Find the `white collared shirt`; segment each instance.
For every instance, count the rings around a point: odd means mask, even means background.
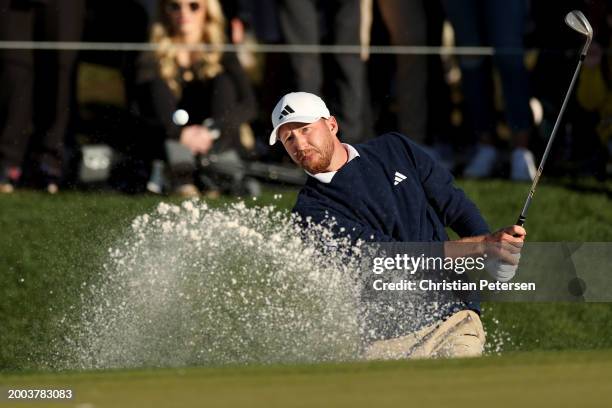
[[[325,172],[314,174],[312,174],[306,171],[309,176],[313,177],[319,181],[326,184],[330,183],[337,172],[338,171]],[[352,146],[343,142],[342,144],[347,151],[348,155],[348,159],[345,165],[349,162],[355,158],[360,156],[357,150]]]

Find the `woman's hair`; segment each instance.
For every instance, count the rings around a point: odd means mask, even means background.
[[[168,4],[172,0],[161,0],[159,3],[157,20],[152,26],[150,42],[160,45],[156,51],[156,57],[159,62],[160,75],[166,82],[172,91],[177,95],[181,93],[181,89],[177,80],[178,72],[178,63],[176,58],[177,50],[172,47],[172,25],[166,10]],[[226,42],[225,29],[225,20],[219,0],[201,0],[205,11],[204,29],[201,42],[213,46],[221,46]],[[211,79],[223,71],[221,63],[222,53],[218,48],[208,51],[198,51],[195,55],[196,62],[201,63],[195,74],[199,79]]]

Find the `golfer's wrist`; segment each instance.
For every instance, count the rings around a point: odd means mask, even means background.
[[[486,248],[484,237],[471,237],[454,241],[449,241],[445,242],[444,247],[445,256],[453,258],[464,257],[473,257],[484,256]]]

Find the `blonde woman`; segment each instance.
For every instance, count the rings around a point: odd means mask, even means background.
[[[255,99],[251,86],[234,53],[224,53],[213,48],[226,43],[225,20],[218,0],[160,0],[158,18],[152,27],[151,42],[158,45],[157,51],[145,53],[138,59],[136,81],[136,110],[142,119],[162,132],[165,140],[174,139],[195,155],[230,150],[240,150],[240,125],[254,117],[256,112]],[[173,173],[176,190],[183,195],[195,195],[197,191],[193,181],[193,168],[184,167]],[[178,126],[171,120],[176,109],[185,109],[189,114],[189,122],[183,127]],[[206,44],[213,47],[207,51],[175,47],[182,44],[189,45]],[[222,135],[215,140],[210,128],[202,124],[207,118]]]

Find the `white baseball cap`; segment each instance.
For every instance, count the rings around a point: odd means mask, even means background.
[[[332,115],[322,99],[318,96],[307,92],[294,92],[287,94],[281,98],[275,107],[271,115],[272,123],[274,128],[270,135],[269,144],[274,145],[277,140],[277,130],[283,125],[287,123],[297,122],[302,123],[312,123],[317,121],[322,118],[328,118]]]

